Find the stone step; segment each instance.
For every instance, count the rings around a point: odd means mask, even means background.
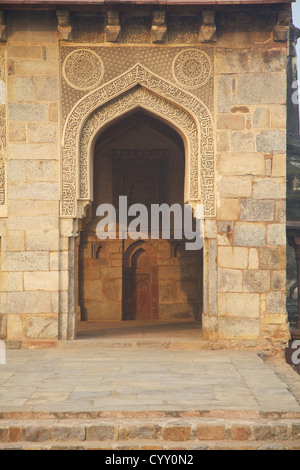
[[[234,447],[245,446],[253,449],[264,446],[273,446],[281,448],[300,448],[300,418],[288,419],[261,419],[191,418],[155,418],[150,416],[138,419],[116,418],[72,419],[0,419],[0,449],[11,448],[38,448],[49,447],[80,448],[123,449],[136,448],[189,449],[202,447],[213,448],[217,442],[219,447]]]
[[[218,450],[300,450],[300,443],[292,440],[276,441],[234,441],[227,440],[217,441],[188,441],[177,443],[170,441],[161,441],[157,442],[128,440],[126,444],[122,441],[103,441],[99,442],[91,441],[59,441],[55,442],[49,441],[41,443],[30,443],[26,442],[10,443],[0,443],[0,451],[3,450],[88,450],[127,451],[131,450],[140,451],[149,451],[153,450],[162,451],[181,451]]]
[[[150,349],[164,350],[168,349],[173,350],[210,350],[221,349],[223,345],[217,345],[207,340],[169,339],[171,338],[147,339],[136,338],[123,339],[77,339],[66,341],[60,340],[57,347],[61,349],[70,349],[75,350],[82,349],[101,349],[105,350],[110,349],[115,349],[152,350]]]

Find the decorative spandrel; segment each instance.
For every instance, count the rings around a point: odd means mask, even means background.
[[[215,217],[215,177],[213,120],[214,74],[214,48],[210,46],[196,47],[163,46],[149,47],[132,45],[113,47],[87,47],[61,46],[62,84],[62,196],[61,211],[64,216],[76,216],[77,210],[76,206],[78,197],[83,200],[92,199],[89,169],[90,147],[99,130],[124,114],[140,108],[152,113],[171,125],[186,140],[186,168],[189,176],[185,189],[185,201],[199,201],[203,203],[206,217]],[[66,74],[69,58],[75,59],[75,64],[71,66],[72,73]],[[76,62],[76,58],[83,56],[82,64]],[[90,77],[86,81],[85,68]]]

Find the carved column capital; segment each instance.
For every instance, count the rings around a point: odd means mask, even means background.
[[[119,11],[113,10],[109,10],[111,11],[107,11],[107,23],[105,29],[105,34],[107,43],[108,42],[117,42],[121,29],[120,22],[120,18]]]
[[[56,14],[58,22],[58,23],[57,27],[60,38],[61,39],[68,41],[72,41],[73,37],[73,34],[71,21],[70,14],[68,10],[56,10]]]
[[[166,17],[166,12],[164,11],[153,11],[152,22],[151,33],[152,31],[152,40],[154,43],[163,41],[166,35],[167,31],[167,26],[165,21]]]
[[[203,10],[202,13],[202,23],[199,34],[198,39],[201,42],[211,42],[216,41],[216,31],[215,16],[215,12],[211,10]]]
[[[2,10],[0,10],[0,40],[1,42],[6,41],[6,26],[4,16],[4,14]]]

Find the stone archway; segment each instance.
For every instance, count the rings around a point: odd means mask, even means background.
[[[93,171],[92,158],[95,142],[100,132],[121,116],[134,110],[141,109],[147,111],[166,123],[181,135],[185,148],[185,175],[184,202],[192,204],[203,202],[206,219],[215,217],[214,166],[214,145],[212,119],[209,111],[197,97],[157,76],[141,65],[137,64],[132,69],[82,98],[74,107],[66,121],[62,138],[61,207],[61,243],[66,249],[61,251],[62,264],[68,264],[64,274],[64,291],[61,297],[60,338],[72,338],[76,333],[77,310],[76,301],[76,240],[80,227],[80,222],[92,200],[93,188],[92,181]],[[208,258],[204,255],[204,264]]]
[[[159,318],[158,283],[158,277],[157,254],[151,245],[144,241],[138,241],[129,247],[124,254],[123,288],[122,305],[122,320],[155,320]]]
[[[92,200],[92,192],[91,149],[99,131],[113,120],[135,108],[140,107],[148,110],[167,122],[180,132],[185,142],[186,150],[186,169],[187,179],[185,187],[185,202],[200,201],[204,204],[205,217],[215,217],[215,194],[214,143],[212,118],[208,109],[200,100],[186,91],[157,76],[138,63],[132,69],[105,85],[87,95],[78,102],[71,112],[64,126],[62,152],[62,184],[61,217],[82,217],[82,208]],[[84,203],[78,206],[80,200]]]

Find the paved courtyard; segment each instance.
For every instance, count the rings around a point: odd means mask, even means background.
[[[132,349],[111,349],[103,350],[99,348],[81,349],[58,349],[37,350],[7,350],[6,365],[0,365],[0,412],[15,411],[66,412],[93,411],[161,411],[226,410],[245,410],[261,412],[300,412],[300,377],[282,359],[272,364],[266,363],[254,352],[225,350],[207,351]]]

